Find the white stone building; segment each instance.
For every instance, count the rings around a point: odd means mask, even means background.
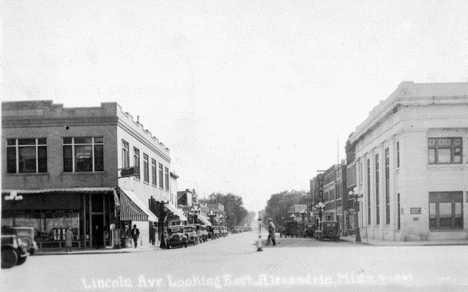
[[[359,223],[363,237],[395,241],[410,241],[468,239],[468,83],[436,83],[420,84],[412,82],[402,82],[388,98],[377,105],[349,138],[350,142],[356,145],[356,193],[362,194],[359,216]]]

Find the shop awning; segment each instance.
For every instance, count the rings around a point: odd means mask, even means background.
[[[212,226],[211,221],[210,223],[209,219],[202,215],[198,215],[198,220],[202,222],[202,224],[206,225],[207,226]]]
[[[120,220],[143,221],[147,221],[158,222],[158,218],[152,213],[138,197],[134,192],[128,190],[120,189]]]
[[[179,217],[181,221],[187,221],[187,219],[183,212],[179,210],[174,206],[170,203],[168,203],[164,205],[167,209],[175,215]]]

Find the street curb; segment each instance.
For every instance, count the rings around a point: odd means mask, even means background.
[[[41,252],[37,253],[33,256],[42,256],[63,255],[80,255],[101,254],[118,254],[139,253],[151,251],[156,251],[156,249],[150,248],[141,248],[143,249],[131,250],[117,250],[119,249],[113,250],[91,251],[85,251],[65,252],[61,251]]]
[[[388,244],[384,242],[374,243],[369,242],[367,243],[363,241],[359,242],[357,242],[350,240],[345,240],[341,239],[341,241],[346,242],[371,246],[383,246],[387,247],[396,246],[413,246],[417,247],[424,246],[464,246],[468,245],[468,242],[446,242],[448,243],[438,242],[429,243],[427,242],[417,242],[413,243],[403,242],[399,242],[396,244],[392,244],[391,242]]]

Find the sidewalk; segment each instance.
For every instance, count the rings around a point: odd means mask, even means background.
[[[366,245],[383,246],[432,246],[455,245],[468,245],[468,240],[450,240],[428,241],[409,241],[405,242],[399,241],[386,241],[375,239],[368,239],[361,236],[361,242],[355,242],[355,235],[348,236],[341,236],[341,241],[353,242],[353,243]]]
[[[113,249],[112,247],[108,247],[99,249],[91,248],[80,249],[76,248],[69,252],[65,252],[65,248],[59,249],[41,249],[37,250],[34,256],[55,255],[75,255],[98,254],[112,254],[131,253],[135,253],[153,251],[158,251],[160,250],[159,246],[154,246],[148,245],[150,246],[146,246],[135,248],[127,248]]]

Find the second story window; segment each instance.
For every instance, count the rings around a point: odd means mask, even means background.
[[[159,165],[159,186],[162,190],[164,188],[163,173],[163,166],[160,162]]]
[[[139,180],[140,178],[140,151],[139,149],[134,147],[134,163],[135,171],[136,173],[135,178]]]
[[[29,139],[7,139],[7,173],[43,173],[47,172],[47,143],[46,138],[31,138]]]
[[[151,158],[152,164],[152,184],[153,186],[157,186],[157,175],[156,160],[152,159]]]
[[[143,155],[144,165],[144,182],[149,183],[149,159],[148,155],[144,153]]]
[[[64,172],[83,172],[104,171],[103,146],[103,137],[67,137],[63,139],[63,154]]]
[[[129,143],[127,142],[128,141],[122,140],[122,168],[129,168],[130,166],[130,158],[129,147]]]
[[[167,167],[165,167],[165,187],[166,191],[169,191],[169,171]]]
[[[456,138],[432,138],[428,139],[428,144],[429,164],[462,164],[462,138],[458,137]]]

